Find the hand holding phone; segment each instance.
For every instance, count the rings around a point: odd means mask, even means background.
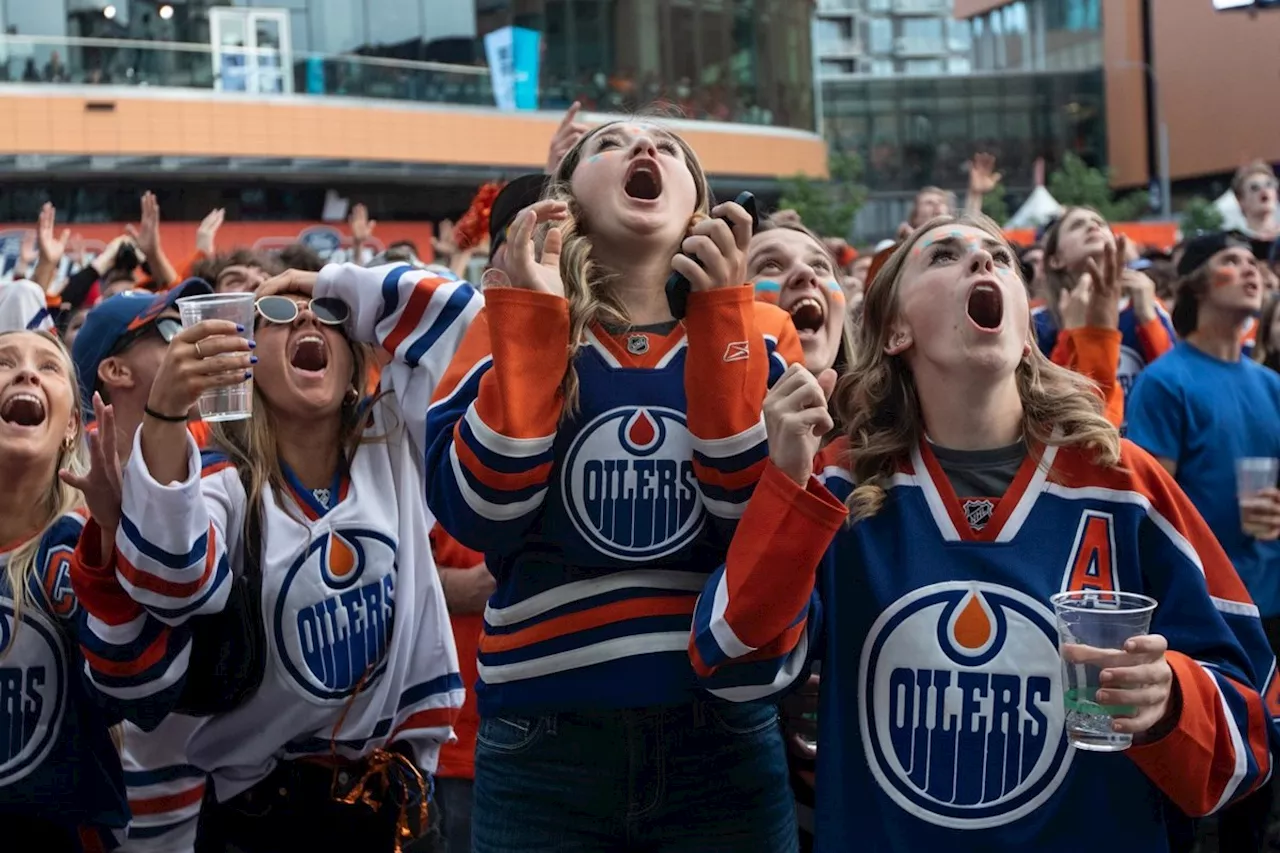
[[[682,244],[682,253],[672,260],[673,272],[666,284],[666,294],[673,317],[680,320],[686,315],[688,296],[693,289],[705,290],[717,287],[741,285],[745,283],[745,257],[750,240],[759,224],[759,216],[755,198],[750,192],[743,192],[733,201],[747,216],[736,216],[729,204],[717,206],[719,217],[696,224]]]

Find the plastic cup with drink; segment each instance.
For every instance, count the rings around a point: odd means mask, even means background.
[[[1134,715],[1136,709],[1129,706],[1105,705],[1097,701],[1101,672],[1114,664],[1128,639],[1148,634],[1152,614],[1158,604],[1154,598],[1134,593],[1085,590],[1060,593],[1051,597],[1056,616],[1063,673],[1063,684],[1068,742],[1075,748],[1091,751],[1109,752],[1125,750],[1132,744],[1132,734],[1113,731],[1114,718]]]
[[[1265,489],[1276,488],[1280,478],[1280,459],[1264,457],[1245,457],[1236,459],[1236,480],[1238,501],[1242,510],[1248,507],[1251,502],[1259,499],[1259,493]],[[1252,530],[1245,524],[1244,532],[1254,536],[1262,531]]]
[[[248,340],[253,340],[255,296],[251,293],[241,293],[237,292],[194,296],[176,300],[183,326],[190,327],[207,320],[224,320],[234,322],[245,330],[240,334]],[[215,422],[247,419],[252,416],[252,378],[236,386],[208,391],[199,397],[198,408],[201,418],[206,421]],[[230,356],[208,356],[214,358],[225,358]]]

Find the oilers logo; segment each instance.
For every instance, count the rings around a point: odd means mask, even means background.
[[[369,530],[347,528],[321,532],[291,565],[281,585],[273,609],[275,642],[282,668],[307,697],[322,703],[345,701],[361,682],[372,684],[385,670],[385,653],[393,631],[396,570],[395,558],[396,542],[384,534]]]
[[[1003,586],[973,582],[946,582],[914,590],[890,606],[874,623],[862,652],[859,708],[864,751],[876,782],[902,808],[930,823],[955,829],[981,829],[1004,825],[1031,813],[1055,793],[1068,772],[1073,755],[1064,736],[1064,712],[1055,624],[1048,607],[1021,593]]]
[[[1117,379],[1127,399],[1133,385],[1146,365],[1146,360],[1132,347],[1123,344],[1120,349],[1120,357],[1117,372]]]
[[[22,607],[22,624],[15,626],[14,602],[6,598],[0,598],[0,693],[0,787],[16,782],[37,768],[51,750],[59,734],[67,698],[67,672],[65,652],[58,629],[32,603]]]
[[[642,561],[668,556],[689,544],[700,531],[705,517],[692,466],[692,445],[684,414],[667,407],[615,407],[587,423],[574,438],[562,468],[562,490],[566,509],[577,531],[600,552],[619,560]]]

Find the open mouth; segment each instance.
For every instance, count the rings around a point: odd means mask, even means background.
[[[790,306],[788,310],[797,331],[800,335],[820,333],[825,327],[826,321],[826,308],[822,301],[814,297],[807,296],[800,299]]]
[[[37,396],[27,393],[18,393],[11,396],[0,405],[0,419],[7,423],[25,427],[33,427],[41,425],[46,417],[45,405]]]
[[[996,331],[1001,327],[1003,316],[1003,298],[999,288],[990,283],[980,282],[971,289],[967,303],[967,313],[972,322],[980,329],[986,331]]]
[[[290,365],[299,372],[314,374],[323,374],[327,368],[329,355],[327,344],[321,336],[314,334],[308,334],[300,337],[295,341],[290,358]]]
[[[628,171],[624,185],[624,190],[628,196],[634,199],[649,201],[655,200],[660,196],[662,188],[661,175],[656,163],[650,160],[639,160],[634,163]]]

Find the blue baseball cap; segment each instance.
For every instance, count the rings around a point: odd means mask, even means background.
[[[193,278],[166,292],[157,295],[146,291],[126,291],[109,297],[89,311],[74,341],[72,356],[77,371],[83,403],[87,412],[92,414],[92,399],[97,386],[99,364],[114,352],[122,339],[154,322],[164,311],[174,307],[177,300],[184,297],[210,294],[214,289],[203,279]]]

